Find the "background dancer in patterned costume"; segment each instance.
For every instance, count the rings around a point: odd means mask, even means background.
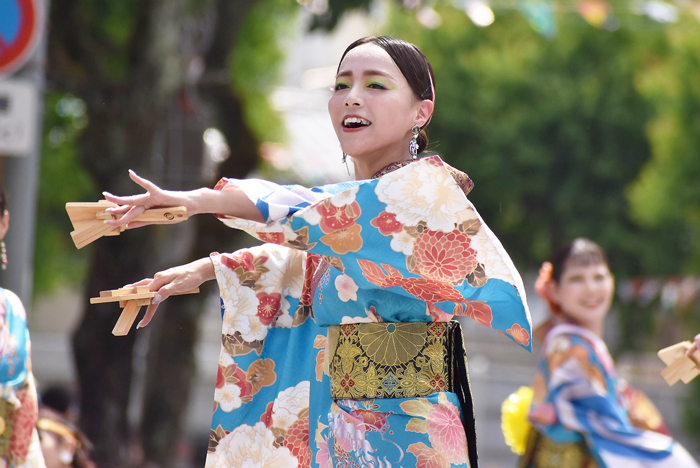
[[[165,191],[132,173],[130,177],[148,193],[129,197],[105,196],[122,206],[112,212],[125,215],[113,224],[125,224],[149,207],[185,205],[190,213],[216,213],[226,225],[246,231],[267,244],[230,254],[219,254],[159,273],[140,282],[159,292],[139,326],[148,324],[159,302],[174,292],[192,288],[211,278],[219,283],[222,300],[222,343],[207,467],[258,466],[374,466],[477,467],[476,438],[461,330],[453,316],[466,316],[499,331],[529,350],[531,327],[522,282],[509,257],[465,196],[473,186],[467,175],[448,166],[437,156],[417,158],[428,142],[423,130],[432,115],[435,99],[433,71],[424,55],[414,46],[393,37],[364,38],[350,45],[341,59],[328,109],[344,153],[352,156],[357,181],[308,189],[256,180],[223,180],[214,188],[182,193]]]
[[[659,412],[644,394],[632,388],[616,376],[613,361],[602,338],[603,324],[612,302],[615,284],[603,252],[597,245],[587,239],[577,239],[558,252],[551,263],[545,262],[535,289],[549,304],[555,317],[539,328],[535,334],[545,334],[539,370],[533,384],[534,396],[529,418],[535,428],[530,435],[526,454],[521,460],[520,467],[547,468],[617,468],[697,468],[697,464],[682,446],[671,438]]]
[[[38,413],[37,393],[31,365],[31,346],[26,320],[26,312],[19,298],[13,292],[0,288],[0,466],[10,468],[45,468],[37,431],[35,427]],[[9,227],[10,216],[4,191],[0,185],[0,242],[2,246],[2,264],[4,269],[8,261],[3,240]]]

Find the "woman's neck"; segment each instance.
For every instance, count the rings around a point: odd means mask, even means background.
[[[598,337],[602,339],[603,337],[603,321],[580,322],[572,320],[568,317],[564,316],[565,323],[569,323],[578,326],[587,330],[594,334]]]
[[[399,149],[395,152],[385,151],[380,154],[364,155],[352,158],[354,166],[355,176],[357,180],[369,179],[380,170],[389,165],[396,162],[413,159],[408,151],[407,144],[404,150]]]

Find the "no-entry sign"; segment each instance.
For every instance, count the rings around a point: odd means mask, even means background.
[[[0,0],[0,77],[11,73],[20,67],[28,60],[41,33],[40,14],[40,0]]]

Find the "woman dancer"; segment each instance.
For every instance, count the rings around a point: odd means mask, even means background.
[[[521,460],[520,467],[546,468],[635,467],[694,468],[698,466],[682,446],[671,438],[658,411],[643,393],[633,389],[616,376],[613,361],[602,338],[604,320],[610,308],[614,290],[614,282],[603,251],[594,243],[586,239],[577,239],[560,250],[551,261],[543,265],[535,289],[549,304],[554,316],[543,343],[543,352],[538,373],[533,384],[534,396],[529,418],[534,427],[529,440],[526,454]]]
[[[36,387],[32,372],[30,352],[31,346],[26,321],[26,314],[20,299],[10,291],[0,287],[0,466],[7,467],[45,468],[36,427],[38,409]],[[7,264],[7,257],[3,240],[9,227],[10,216],[4,192],[0,186],[0,249],[2,253],[0,261],[4,270]]]
[[[530,321],[520,277],[499,243],[466,198],[473,182],[435,156],[417,159],[428,141],[423,130],[430,120],[436,98],[431,65],[417,47],[392,37],[362,38],[349,46],[341,59],[328,109],[344,153],[351,155],[358,181],[310,189],[255,180],[223,180],[214,188],[182,193],[165,191],[132,173],[131,178],[148,192],[130,197],[105,196],[122,206],[112,212],[125,215],[112,224],[125,224],[149,207],[185,205],[191,213],[216,213],[226,225],[244,230],[268,244],[230,254],[217,255],[165,271],[140,282],[159,292],[139,326],[147,325],[159,303],[174,292],[190,289],[215,278],[221,289],[224,326],[207,467],[249,466],[477,466],[476,437],[461,332],[453,315],[463,315],[494,328],[530,350]]]

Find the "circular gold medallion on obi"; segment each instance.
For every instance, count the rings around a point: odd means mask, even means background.
[[[331,380],[331,396],[336,399],[394,398],[424,396],[439,391],[449,391],[452,383],[449,346],[452,342],[447,331],[453,329],[448,323],[417,322],[401,323],[361,323],[340,325],[336,331],[330,326],[329,333],[331,356],[329,368]]]

